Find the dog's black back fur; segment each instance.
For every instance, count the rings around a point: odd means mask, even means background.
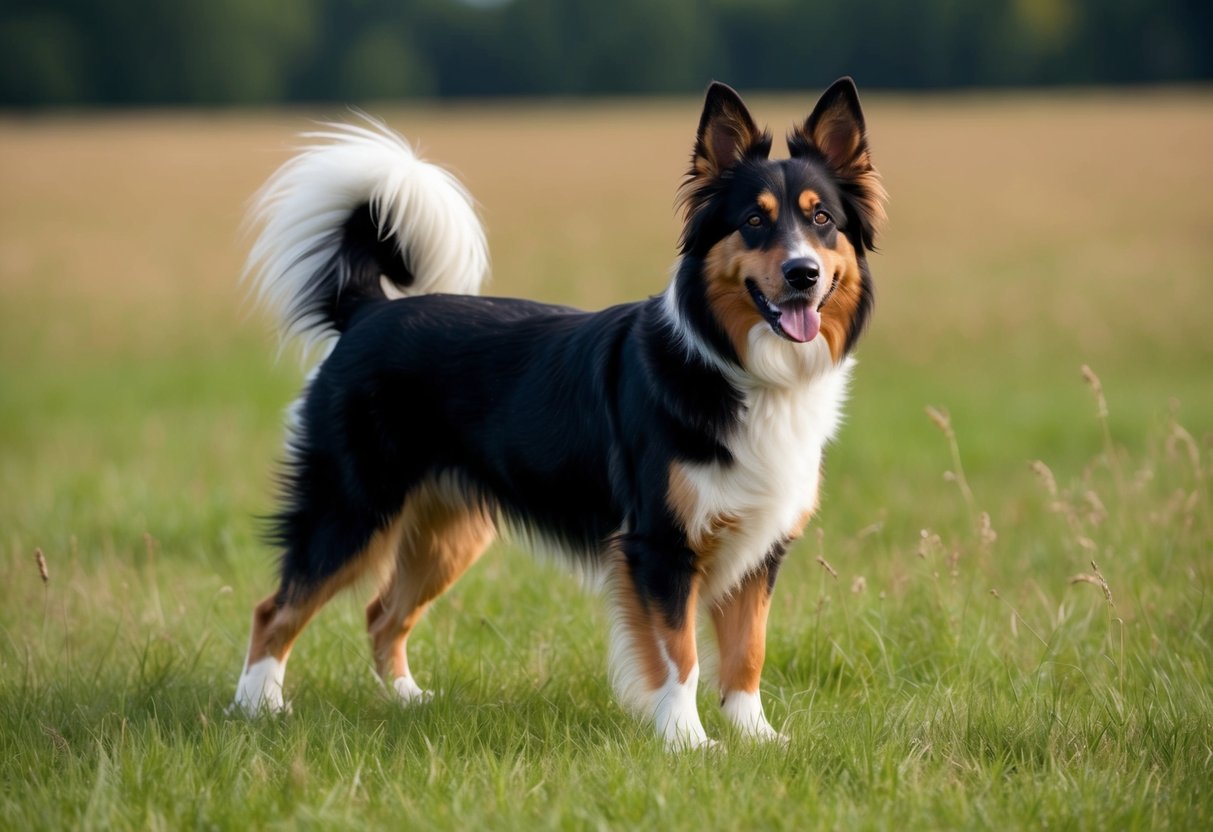
[[[429,295],[361,305],[307,390],[284,481],[284,509],[274,518],[272,538],[283,550],[283,592],[327,579],[398,513],[407,493],[420,483],[450,476],[460,489],[498,510],[509,524],[533,532],[587,558],[599,556],[610,536],[622,528],[675,532],[663,493],[650,493],[649,482],[664,486],[671,459],[727,460],[724,438],[737,415],[741,397],[718,373],[674,345],[657,298],[591,313],[515,299]]]

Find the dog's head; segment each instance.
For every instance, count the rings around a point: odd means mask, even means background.
[[[849,77],[835,82],[822,96],[806,120],[793,128],[787,139],[790,159],[770,160],[771,134],[758,128],[737,93],[725,84],[713,83],[708,90],[689,171],[679,195],[685,222],[681,243],[685,263],[695,263],[696,292],[705,300],[717,343],[722,337],[743,364],[752,338],[776,337],[793,346],[824,338],[835,362],[849,351],[863,327],[873,302],[866,256],[885,217],[886,193],[872,164],[857,89]]]

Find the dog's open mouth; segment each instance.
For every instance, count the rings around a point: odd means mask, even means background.
[[[796,343],[805,343],[813,340],[819,332],[821,324],[820,310],[832,295],[837,283],[837,277],[820,302],[814,306],[806,296],[796,296],[776,303],[765,296],[752,278],[746,278],[745,284],[759,312],[776,333]]]

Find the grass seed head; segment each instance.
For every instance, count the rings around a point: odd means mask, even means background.
[[[1090,560],[1090,564],[1094,573],[1098,580],[1107,601],[1111,606],[1115,606],[1108,583],[1100,571],[1094,560]]]
[[[1179,446],[1183,446],[1192,469],[1197,478],[1201,477],[1202,472],[1199,446],[1190,433],[1183,427],[1173,420],[1165,445],[1168,457],[1174,458],[1179,455]]]
[[[922,529],[920,532],[920,539],[917,551],[918,556],[924,560],[942,548],[942,539],[937,533],[933,533],[928,529]]]
[[[1088,490],[1084,495],[1088,508],[1088,512],[1087,519],[1092,525],[1097,526],[1107,519],[1108,513],[1104,505],[1096,492],[1092,490]]]
[[[1058,491],[1056,480],[1052,471],[1042,460],[1036,460],[1030,463],[1030,468],[1037,476],[1048,493],[1050,497],[1057,497]]]
[[[36,547],[34,554],[40,577],[44,585],[49,584],[49,576],[46,559],[41,549]]]
[[[997,533],[992,527],[990,516],[988,512],[983,511],[979,516],[979,535],[982,547],[987,549],[992,546],[998,537]]]
[[[1093,585],[1100,588],[1109,606],[1115,609],[1115,605],[1110,588],[1106,580],[1100,571],[1095,561],[1091,559],[1090,564],[1093,573],[1080,573],[1073,576],[1069,579],[1069,584],[1085,583]]]
[[[66,752],[70,750],[70,745],[66,739],[55,727],[45,724],[39,724],[42,730],[51,740],[57,752]]]
[[[954,438],[954,431],[950,421],[950,415],[946,409],[927,405],[925,411],[929,419],[949,438]]]
[[[816,562],[824,568],[834,579],[838,579],[838,573],[826,559],[819,554],[816,558]]]
[[[1097,416],[1101,419],[1106,419],[1108,416],[1108,409],[1101,382],[1099,378],[1089,366],[1084,364],[1081,368],[1081,373],[1084,380],[1091,388],[1097,402]]]
[[[884,527],[884,519],[879,519],[859,530],[854,536],[858,539],[863,539],[881,532]]]

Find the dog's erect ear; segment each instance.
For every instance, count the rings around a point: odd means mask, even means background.
[[[788,141],[790,153],[795,157],[803,155],[809,146],[815,147],[835,171],[849,170],[857,165],[868,164],[865,124],[856,86],[849,76],[835,81],[821,97],[805,123],[795,128]]]
[[[871,161],[864,118],[855,82],[849,77],[843,77],[833,83],[823,94],[804,124],[796,127],[788,137],[789,152],[793,158],[817,155],[829,166],[847,194],[854,198],[862,228],[863,244],[870,249],[877,231],[886,218],[885,207],[887,194]]]
[[[770,150],[770,136],[757,127],[739,95],[728,85],[714,81],[708,89],[699,125],[693,157],[692,176],[715,178],[748,156],[766,158]]]

